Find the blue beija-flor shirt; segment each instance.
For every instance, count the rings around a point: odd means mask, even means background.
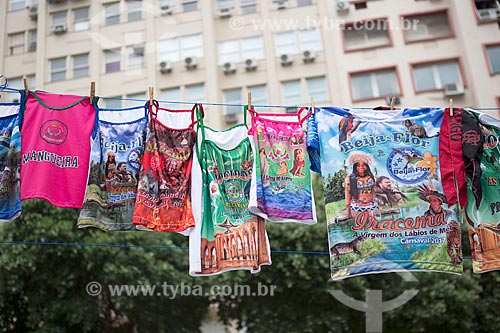
[[[444,109],[430,108],[391,110],[343,109],[338,108],[319,108],[308,120],[308,134],[307,141],[312,170],[321,174],[324,190],[332,279],[340,279],[363,274],[409,270],[414,271],[437,271],[455,273],[462,273],[461,236],[458,219],[453,207],[448,207],[441,183],[439,152],[439,133]]]

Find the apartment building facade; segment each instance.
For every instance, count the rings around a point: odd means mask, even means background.
[[[88,95],[91,81],[96,81],[96,95],[116,98],[100,101],[104,107],[127,107],[141,102],[119,98],[145,100],[148,86],[155,86],[155,99],[174,101],[246,104],[247,92],[251,92],[253,105],[308,105],[313,97],[317,105],[334,105],[350,107],[369,107],[388,104],[387,98],[397,95],[399,107],[432,106],[445,106],[452,97],[456,106],[487,107],[500,107],[500,2],[496,0],[166,0],[4,0],[0,5],[0,72],[9,78],[9,86],[22,88],[21,76],[27,76],[30,87],[58,93]],[[223,128],[242,120],[242,107],[207,106],[206,122],[216,128]],[[296,107],[282,110],[294,113]],[[498,110],[490,110],[491,114],[499,116]],[[4,94],[2,100],[15,98]]]

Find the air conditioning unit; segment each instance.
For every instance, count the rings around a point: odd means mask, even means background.
[[[230,62],[225,62],[223,66],[224,70],[224,74],[228,75],[236,73],[236,65],[234,63]]]
[[[386,98],[385,96],[385,101],[386,105],[391,105],[392,96],[391,98],[391,96],[387,96]],[[401,101],[399,97],[394,97],[394,105],[401,105]]]
[[[283,67],[290,66],[292,65],[293,61],[293,59],[291,55],[287,54],[282,54],[280,57],[280,62]]]
[[[35,51],[37,46],[37,42],[36,41],[32,41],[29,45],[29,49],[30,53],[31,51]]]
[[[303,62],[306,63],[310,63],[314,62],[316,58],[316,54],[312,51],[307,50],[303,52]]]
[[[484,9],[478,10],[478,16],[481,21],[487,21],[500,19],[500,9],[492,8],[488,8],[490,9]]]
[[[168,61],[163,61],[159,63],[160,71],[163,74],[167,74],[172,72],[172,63]]]
[[[344,13],[348,12],[349,8],[349,0],[336,0],[336,9],[338,13]]]
[[[278,9],[286,9],[288,4],[288,0],[274,0],[273,3],[277,10]]]
[[[198,64],[197,61],[196,57],[186,57],[184,61],[187,70],[192,70],[196,69]]]
[[[465,93],[463,85],[459,83],[451,83],[453,84],[448,84],[444,85],[443,90],[444,88],[444,95],[447,97],[464,95]]]
[[[247,72],[256,71],[257,69],[257,61],[253,59],[246,59],[245,62],[245,68]]]
[[[226,18],[231,16],[232,15],[233,9],[232,7],[222,7],[218,9],[218,16],[221,18]]]
[[[67,25],[65,24],[59,24],[52,26],[52,32],[56,34],[62,34],[67,32]]]
[[[224,119],[226,123],[234,123],[238,121],[238,118],[236,113],[229,113],[224,115]]]
[[[173,12],[173,6],[169,5],[164,5],[160,7],[161,16],[162,15],[171,15]]]
[[[294,114],[298,112],[297,108],[295,107],[286,107],[285,109],[285,113],[292,114]]]
[[[141,56],[144,55],[145,49],[145,48],[144,44],[138,44],[133,46],[133,52],[137,55]]]
[[[29,9],[29,15],[30,19],[35,20],[37,19],[38,13],[38,4],[33,4]]]

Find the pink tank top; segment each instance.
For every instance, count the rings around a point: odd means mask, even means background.
[[[95,109],[88,97],[54,94],[39,92],[31,92],[27,98],[21,131],[22,142],[21,153],[21,200],[36,198],[45,199],[55,206],[66,208],[82,208],[89,168],[91,135],[94,127],[96,114]]]

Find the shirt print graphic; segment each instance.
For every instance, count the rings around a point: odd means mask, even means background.
[[[256,118],[254,122],[255,129],[254,140],[258,154],[257,162],[256,183],[258,209],[270,217],[287,218],[299,220],[309,220],[313,218],[312,207],[311,178],[310,180],[309,161],[305,139],[305,135],[300,123],[282,122]]]
[[[21,213],[20,186],[20,172],[19,168],[21,141],[18,123],[18,114],[0,118],[0,221],[9,221],[14,219]]]
[[[192,129],[171,129],[164,127],[157,119],[151,119],[149,126],[144,156],[139,176],[139,182],[133,223],[155,231],[166,232],[182,232],[194,227],[194,218],[192,212],[190,195],[192,158],[196,134]]]
[[[244,268],[250,268],[257,270],[262,263],[270,262],[269,255],[267,251],[267,239],[264,220],[252,214],[248,209],[252,170],[252,153],[249,140],[245,139],[240,145],[231,150],[222,150],[207,140],[204,144],[205,151],[204,158],[204,180],[208,185],[208,193],[204,195],[205,205],[201,234],[201,257],[202,269],[200,274],[213,274],[227,269]]]
[[[103,122],[99,122],[99,134],[93,142],[92,147],[89,177],[83,206],[78,221],[78,227],[95,227],[105,230],[126,230],[135,229],[132,220],[136,197],[140,159],[142,158],[147,122],[146,117],[137,121],[123,124]]]
[[[466,207],[468,227],[468,237],[470,242],[473,266],[473,272],[480,273],[500,269],[500,121],[484,114],[480,116],[474,111],[474,116],[479,118],[481,131],[484,138],[483,151],[481,162],[481,167],[482,171],[481,182],[483,193],[481,202],[478,209],[475,203],[473,189],[469,179],[468,195],[469,199]]]
[[[411,109],[404,112],[397,118],[382,122],[364,121],[345,111],[323,111],[312,116],[309,121],[316,122],[317,132],[308,135],[319,135],[319,147],[308,147],[316,150],[320,147],[323,182],[332,274],[332,280],[373,272],[385,272],[397,270],[424,270],[460,273],[462,269],[461,235],[458,219],[453,206],[448,207],[441,183],[438,154],[439,130],[443,114],[443,109]]]

